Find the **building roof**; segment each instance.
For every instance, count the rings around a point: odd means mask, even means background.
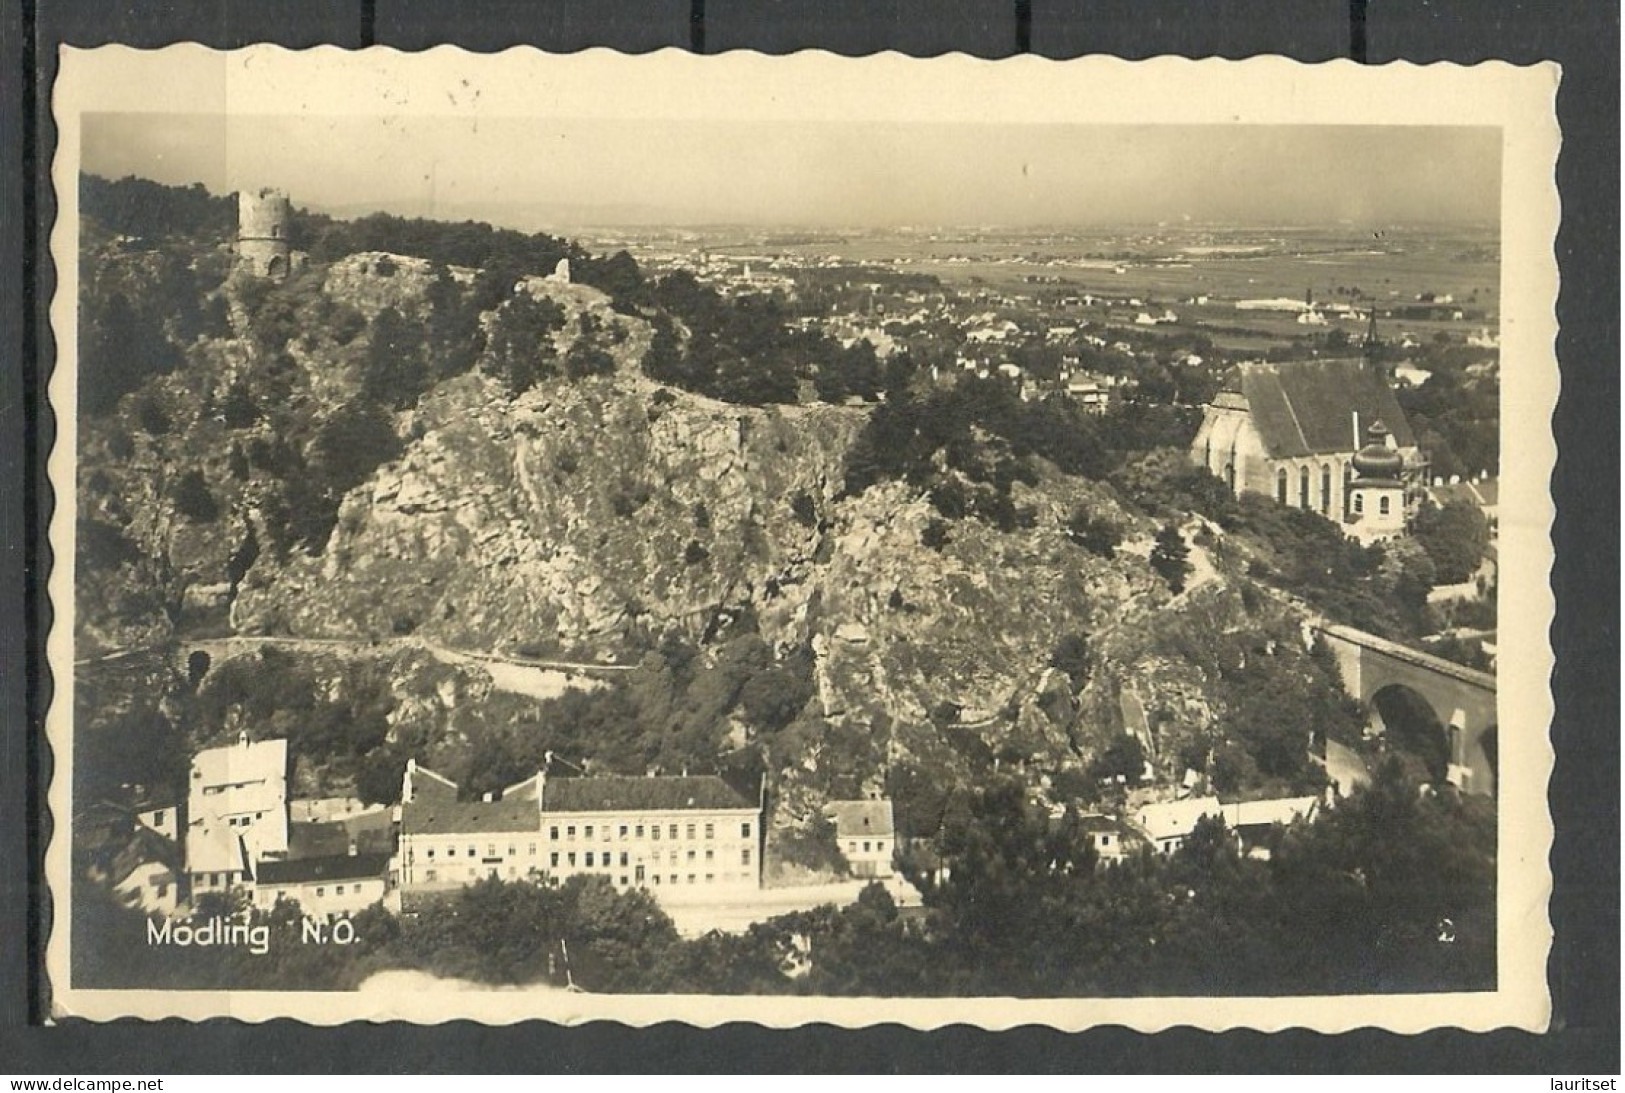
[[[835,825],[837,837],[889,837],[895,835],[893,802],[888,798],[876,799],[832,801],[825,808]]]
[[[315,798],[295,799],[289,802],[289,822],[317,822],[321,823],[346,820],[356,817],[379,813],[388,814],[388,806],[380,804],[368,804],[354,797]]]
[[[1096,813],[1084,813],[1077,817],[1078,828],[1085,832],[1108,832],[1121,833],[1125,830],[1122,821],[1107,815]]]
[[[346,819],[322,822],[312,821],[292,821],[288,829],[288,854],[290,858],[309,858],[346,854],[352,843],[363,852],[386,851],[393,845],[392,818],[388,811],[373,811]]]
[[[1187,837],[1194,829],[1198,821],[1207,816],[1222,816],[1222,806],[1216,797],[1210,796],[1146,805],[1137,812],[1138,823],[1153,840]]]
[[[1288,825],[1299,819],[1311,819],[1318,806],[1319,798],[1310,796],[1230,803],[1223,805],[1223,815],[1226,822],[1231,828],[1270,826],[1275,824]]]
[[[1465,481],[1429,487],[1429,494],[1436,504],[1444,505],[1454,501],[1464,501],[1483,509],[1494,509],[1498,502],[1498,479],[1491,478],[1477,481]]]
[[[190,773],[189,812],[194,821],[233,814],[281,811],[286,799],[287,743],[285,739],[247,742],[246,734],[237,743],[199,751],[192,760]]]
[[[1360,431],[1378,419],[1388,428],[1399,448],[1415,448],[1415,438],[1391,388],[1361,359],[1316,360],[1287,362],[1243,362],[1226,379],[1225,388],[1245,395],[1252,419],[1269,454],[1274,458],[1352,452],[1361,445],[1356,440],[1352,415],[1358,413]]]
[[[245,735],[237,743],[201,750],[194,756],[191,766],[191,780],[193,785],[213,786],[266,781],[285,782],[287,763],[287,739],[248,742]]]
[[[431,800],[456,802],[458,794],[458,786],[452,780],[410,760],[404,773],[402,799],[404,803],[426,802]]]
[[[537,832],[541,826],[535,799],[462,801],[431,796],[404,803],[401,809],[402,833],[406,835],[495,833],[500,832]]]
[[[258,865],[256,881],[261,886],[319,881],[337,881],[381,877],[387,870],[390,856],[386,854],[343,854],[283,861],[267,860]]]
[[[546,779],[543,788],[542,811],[549,813],[574,812],[651,812],[656,811],[757,809],[757,804],[734,789],[717,775],[698,776],[600,776]]]
[[[129,841],[114,858],[111,873],[111,879],[115,885],[121,884],[135,870],[148,863],[157,864],[173,872],[178,868],[178,850],[170,841],[143,827],[135,827],[131,832]]]
[[[195,824],[187,832],[185,838],[185,859],[187,871],[191,873],[220,872],[247,872],[249,856],[239,830],[222,824],[213,825]]]

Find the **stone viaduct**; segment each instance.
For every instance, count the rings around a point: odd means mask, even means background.
[[[1448,743],[1451,780],[1469,792],[1494,794],[1497,772],[1496,730],[1498,725],[1496,677],[1347,626],[1322,622],[1310,624],[1309,629],[1326,643],[1338,663],[1348,693],[1375,711],[1378,698],[1394,687],[1407,689],[1426,702],[1444,728]]]

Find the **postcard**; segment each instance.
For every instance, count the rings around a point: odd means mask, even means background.
[[[583,53],[209,49],[64,49],[56,87],[52,574],[49,995],[55,1016],[516,1022],[655,1021],[1226,1029],[1543,1029],[1548,1021],[1553,413],[1556,397],[1556,67],[1225,62]]]

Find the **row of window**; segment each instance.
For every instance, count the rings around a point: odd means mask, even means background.
[[[1319,511],[1325,515],[1331,515],[1333,472],[1330,464],[1322,464],[1320,471],[1319,494]],[[1311,506],[1311,470],[1307,467],[1300,467],[1298,478],[1298,507],[1308,510]],[[1289,503],[1289,475],[1285,467],[1277,470],[1276,495],[1277,502],[1284,505]],[[1345,462],[1342,466],[1345,503],[1346,505],[1353,478],[1352,469]],[[1231,472],[1233,478],[1233,468],[1226,468]]]
[[[497,844],[487,844],[485,856],[489,858],[497,857]],[[429,846],[424,851],[426,858],[433,860],[436,856],[436,850],[435,846]],[[470,844],[466,849],[466,856],[472,858],[478,856],[476,846]],[[457,848],[453,846],[445,849],[445,857],[454,859],[457,855]],[[507,849],[507,857],[517,857],[517,852],[516,844],[508,844]],[[537,843],[529,843],[528,848],[528,856],[537,857]]]
[[[202,795],[211,796],[233,791],[240,791],[249,787],[263,785],[267,779],[261,778],[248,781],[236,783],[210,784],[202,787]],[[201,777],[200,773],[194,772],[194,777]]]
[[[1356,514],[1364,514],[1363,494],[1352,492],[1352,471],[1345,465],[1344,474],[1345,504]],[[1323,466],[1321,474],[1319,511],[1329,516],[1331,509],[1331,472],[1329,467]],[[1310,508],[1310,473],[1308,468],[1300,468],[1298,498],[1298,507],[1306,509]],[[1279,504],[1289,504],[1289,472],[1284,468],[1278,470],[1276,497]],[[1378,497],[1379,514],[1386,516],[1391,514],[1391,497],[1385,494]]]
[[[359,895],[363,894],[364,890],[362,883],[357,883],[347,886],[343,884],[335,885],[334,890],[334,896],[345,896],[348,887],[354,895]],[[326,886],[317,886],[314,893],[318,897],[324,897],[326,894]]]
[[[605,869],[614,865],[614,852],[606,851],[599,854],[588,850],[581,855],[583,867],[595,867],[595,856]],[[549,853],[549,866],[558,869],[561,865],[561,855],[565,866],[574,867],[578,862],[578,854],[573,851]],[[752,861],[752,848],[746,847],[740,850],[740,864],[748,866]],[[631,864],[628,851],[620,851],[618,857],[620,866],[625,867]],[[715,861],[715,851],[706,848],[703,860],[708,863]],[[686,852],[686,861],[692,863],[697,860],[697,851],[689,848]],[[673,850],[668,854],[671,865],[679,863],[679,851]],[[652,863],[659,864],[662,860],[661,852],[655,851],[651,857]]]
[[[871,848],[876,852],[886,851],[889,847],[887,843],[880,841],[873,841],[865,840],[860,843],[862,852],[871,852]],[[848,840],[847,849],[849,853],[859,852],[859,840]]]
[[[434,869],[426,869],[423,874],[423,883],[435,883],[438,878],[438,871]],[[632,883],[628,875],[622,874],[611,878],[618,886],[626,886]],[[737,873],[737,880],[748,882],[756,880],[754,874],[747,870]],[[666,874],[670,885],[675,886],[683,883],[683,874]],[[703,882],[700,874],[686,874],[686,883],[691,885]],[[656,886],[662,886],[662,874],[652,873],[648,875],[649,882]],[[703,883],[715,883],[719,877],[716,873],[704,873]],[[479,869],[470,867],[467,872],[468,880],[476,880],[480,874]],[[512,877],[516,875],[515,867],[509,866],[508,876]],[[485,874],[492,877],[498,874],[494,867]],[[733,875],[723,874],[721,879],[725,881],[733,879]],[[639,885],[643,884],[643,877],[640,873],[638,880]],[[341,887],[338,894],[344,894]],[[447,880],[454,879],[448,875]],[[322,892],[318,889],[318,896]],[[358,885],[357,894],[360,890]]]
[[[426,883],[431,883],[436,881],[439,874],[436,869],[430,868],[423,871],[423,878]],[[481,868],[472,866],[467,869],[467,878],[471,881],[478,879],[482,874]],[[484,870],[483,875],[495,877],[500,875],[498,867],[490,866]],[[507,868],[507,874],[509,878],[517,878],[518,874],[517,867],[510,864]],[[452,872],[447,869],[446,874],[447,881],[454,879]],[[527,876],[534,876],[534,870],[527,871]]]
[[[581,855],[583,865],[590,868],[600,861],[605,868],[614,864],[615,851],[585,851]],[[561,863],[561,855],[568,865],[575,866],[579,858],[576,851],[554,852],[549,853],[550,866],[557,868]],[[752,860],[752,847],[742,847],[740,851],[741,865],[750,865]],[[674,848],[666,854],[672,864],[676,864],[684,852]],[[497,859],[497,844],[487,844],[486,859]],[[623,866],[630,864],[630,851],[619,851],[619,864]],[[432,861],[436,860],[436,848],[431,846],[424,849],[425,860]],[[704,862],[715,861],[715,850],[707,847],[704,851]],[[698,850],[686,849],[686,861],[696,862]],[[662,862],[662,852],[656,849],[650,856],[652,863]],[[457,847],[450,847],[444,856],[449,859],[457,857]],[[536,843],[528,845],[528,856],[535,857],[537,853]],[[469,845],[466,856],[473,858],[477,856],[477,848]],[[508,845],[507,857],[516,857],[516,845]],[[408,849],[407,862],[412,863],[414,854]],[[869,849],[866,842],[863,849]]]
[[[669,884],[676,887],[680,882],[680,874],[668,874]],[[754,881],[754,875],[748,872],[742,872],[738,874],[738,879],[742,881]],[[651,874],[649,878],[654,886],[660,886],[662,882],[662,876],[658,874]],[[714,883],[717,878],[714,874],[708,873],[703,875],[703,883]],[[686,883],[691,885],[697,883],[696,874],[686,874]],[[618,884],[624,886],[628,884],[628,877],[622,876],[616,879]],[[721,878],[725,881],[731,879],[726,875]]]
[[[610,841],[613,837],[623,841],[629,838],[645,839],[645,824],[598,825],[586,824],[581,826],[581,839],[592,840],[597,832],[601,841]],[[682,825],[675,823],[663,826],[668,839],[677,841],[681,829],[687,840],[695,840],[703,825],[703,838],[710,841],[716,837],[716,824],[708,821],[702,825],[691,822]],[[560,841],[562,831],[564,840],[575,840],[578,836],[578,825],[551,825],[549,829],[549,840]],[[660,824],[648,825],[648,837],[655,841],[661,840],[663,828]],[[752,833],[752,825],[748,820],[740,823],[740,838],[749,839]]]

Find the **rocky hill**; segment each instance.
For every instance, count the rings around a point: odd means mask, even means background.
[[[1248,590],[1245,562],[1199,521],[1187,521],[1195,566],[1188,590],[1176,594],[1148,562],[1161,523],[1102,477],[1070,472],[979,431],[929,457],[930,486],[906,474],[853,485],[849,464],[874,411],[872,404],[735,405],[653,381],[644,365],[664,316],[558,277],[528,276],[495,293],[481,272],[383,252],[352,253],[274,286],[219,269],[213,282],[193,262],[143,295],[136,274],[153,256],[92,237],[85,314],[93,329],[120,305],[158,315],[163,292],[198,292],[205,323],[162,327],[168,358],[146,362],[109,411],[84,417],[80,429],[78,643],[81,657],[229,635],[329,642],[289,683],[288,703],[379,728],[318,745],[335,759],[301,774],[315,788],[346,787],[414,751],[454,766],[520,764],[563,731],[543,703],[494,688],[475,662],[439,663],[426,652],[640,667],[656,646],[692,648],[709,679],[624,745],[574,741],[621,768],[755,751],[777,774],[782,826],[805,825],[828,796],[972,784],[1001,768],[1026,770],[1036,793],[1096,792],[1099,757],[1130,731],[1164,778],[1206,761],[1225,702],[1221,679],[1253,650],[1302,659],[1281,641],[1292,621]],[[167,714],[203,738],[246,710],[210,678],[174,680]],[[943,515],[943,482],[986,492],[998,480],[1009,520]],[[1019,470],[978,479],[972,447]],[[1119,542],[1088,545],[1075,531],[1081,513]],[[763,714],[780,682],[792,708]],[[346,657],[379,660],[382,669],[355,674]],[[648,681],[630,684],[649,720]],[[256,699],[275,717],[276,695]]]

